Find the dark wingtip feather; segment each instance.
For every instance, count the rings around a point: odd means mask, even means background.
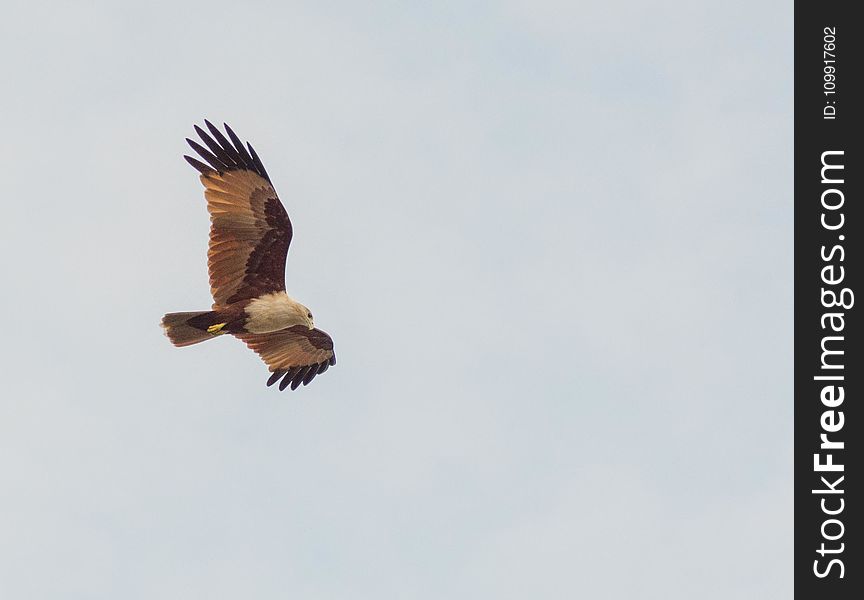
[[[207,135],[199,125],[193,123],[193,127],[198,135],[203,141],[207,136]]]
[[[235,149],[218,128],[213,125],[212,123],[205,119],[205,123],[211,134],[215,140],[221,153],[220,156],[231,161],[232,165],[239,169],[244,169],[248,168],[242,157]]]
[[[228,170],[228,166],[223,163],[220,159],[192,139],[186,138],[187,143],[211,166],[212,170],[225,172],[224,171]]]
[[[311,368],[310,366],[306,366],[299,369],[297,373],[294,376],[291,381],[291,387],[292,391],[297,389],[301,383],[308,373]]]
[[[194,123],[193,127],[201,140],[209,147],[212,152],[216,153],[216,151],[213,147],[215,144],[213,140],[210,137],[201,127]]]
[[[316,376],[321,374],[328,370],[329,366],[332,364],[331,359],[323,362],[311,365],[294,367],[287,369],[279,369],[273,372],[267,382],[267,387],[271,386],[281,378],[278,386],[280,391],[284,391],[290,385],[292,391],[297,389],[301,385],[308,385]]]
[[[206,175],[214,172],[214,169],[190,156],[184,154],[184,159],[192,166],[197,170],[204,175]]]
[[[255,170],[254,162],[239,138],[227,123],[223,123],[224,128],[233,145],[235,150],[242,160],[247,168],[251,170]]]
[[[248,141],[246,145],[249,152],[257,173],[262,176],[269,181],[271,181],[260,159],[254,149]]]
[[[279,384],[279,389],[280,391],[284,391],[286,387],[290,384],[292,379],[290,376],[290,371],[288,375],[287,373],[285,376]]]
[[[267,386],[270,387],[278,380],[288,371],[284,370],[275,370],[271,375],[267,382]]]
[[[227,123],[223,123],[227,137],[209,119],[203,119],[204,123],[209,132],[196,124],[192,126],[206,147],[186,137],[187,144],[209,165],[207,172],[216,172],[223,173],[235,170],[248,170],[256,173],[272,184],[268,174],[261,161],[254,149],[247,141],[245,145]],[[200,167],[201,163],[196,161],[195,168],[202,172]]]
[[[212,137],[197,125],[193,125],[200,138],[210,150],[225,166],[226,170],[230,170],[242,168],[234,156],[223,147],[217,139],[222,135]]]
[[[293,379],[302,368],[303,367],[290,367],[285,373],[284,377],[280,383],[279,388],[282,392],[291,383]]]

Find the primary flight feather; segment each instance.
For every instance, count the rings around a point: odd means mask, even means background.
[[[211,222],[208,255],[208,268],[213,305],[210,311],[168,313],[163,318],[161,324],[172,343],[179,347],[196,344],[226,333],[236,336],[260,356],[272,373],[266,385],[271,386],[279,380],[279,390],[306,385],[336,362],[332,340],[327,333],[314,328],[312,312],[286,294],[284,280],[285,262],[293,231],[291,222],[257,154],[250,144],[244,145],[228,125],[223,125],[228,138],[217,128],[205,119],[209,134],[196,125],[195,129],[205,146],[187,138],[188,143],[204,162],[189,156],[184,157],[200,174]]]

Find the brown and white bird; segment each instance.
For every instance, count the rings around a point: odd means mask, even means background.
[[[270,369],[269,386],[280,380],[279,390],[306,385],[336,362],[332,340],[328,334],[315,328],[311,311],[287,295],[284,282],[286,256],[292,237],[292,224],[256,152],[247,141],[246,147],[228,125],[224,125],[228,140],[216,126],[205,120],[210,135],[196,125],[195,129],[207,148],[187,138],[189,144],[205,162],[188,156],[184,157],[200,174],[211,222],[208,256],[209,279],[214,302],[210,311],[167,313],[160,322],[171,342],[179,347],[200,343],[223,334],[230,334],[240,339],[260,356]]]

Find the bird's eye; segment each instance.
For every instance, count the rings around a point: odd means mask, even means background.
[[[310,311],[307,315],[309,319],[312,319],[313,317],[312,313]]]

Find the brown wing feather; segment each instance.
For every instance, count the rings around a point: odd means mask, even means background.
[[[209,121],[205,122],[213,138],[196,125],[195,129],[209,150],[191,140],[187,140],[192,148],[205,160],[207,164],[187,156],[186,160],[200,172],[211,220],[208,262],[211,289],[215,308],[285,289],[284,278],[285,261],[293,232],[290,220],[274,189],[264,168],[251,146],[247,144],[248,151],[229,127],[225,125],[231,143]]]
[[[279,389],[283,390],[290,385],[293,391],[301,384],[306,385],[317,375],[322,373],[336,363],[332,340],[328,334],[318,329],[310,330],[304,326],[300,325],[265,334],[254,334],[248,333],[234,334],[257,353],[268,366],[272,374],[266,385],[270,386],[280,379]]]

